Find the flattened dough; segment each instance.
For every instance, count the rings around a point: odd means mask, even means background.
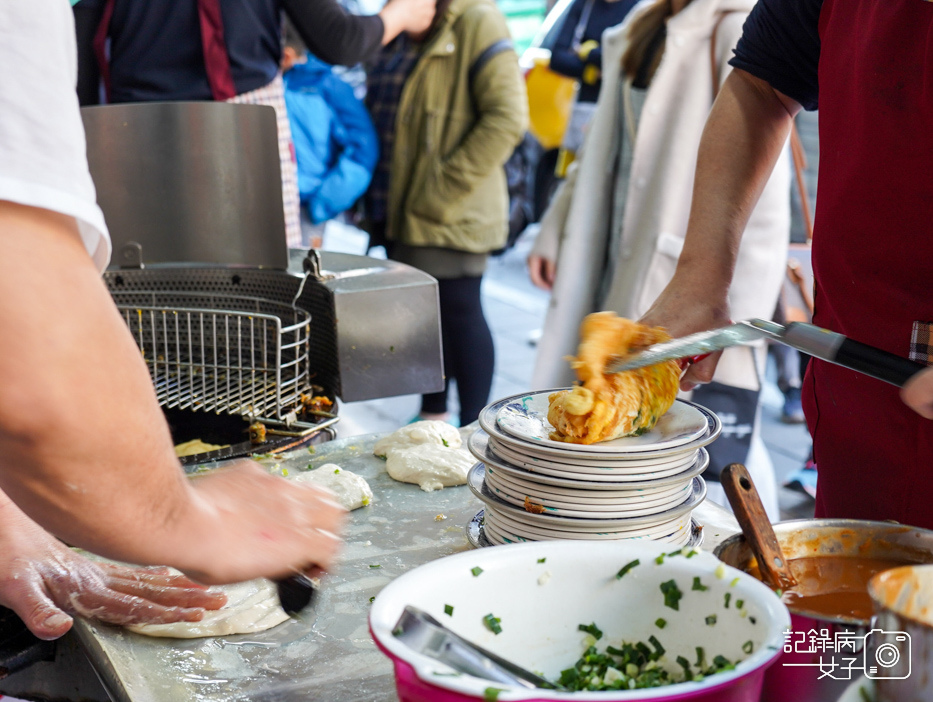
[[[313,470],[297,473],[293,479],[299,482],[315,483],[329,489],[335,493],[338,502],[349,511],[371,504],[373,497],[373,493],[367,481],[362,477],[350,471],[345,470],[334,464],[325,464]]]
[[[200,622],[180,622],[168,624],[150,624],[128,625],[126,628],[134,632],[154,637],[189,638],[211,637],[259,632],[276,626],[289,618],[279,603],[276,586],[270,580],[258,579],[232,585],[216,586],[227,595],[228,601],[221,609],[214,611],[207,611]]]
[[[418,484],[421,489],[428,492],[446,487],[465,484],[469,470],[476,461],[469,452],[458,448],[450,448],[433,444],[419,445],[393,449],[389,451],[386,462],[387,473],[394,479],[403,482]]]
[[[387,457],[392,450],[427,444],[454,449],[458,449],[463,445],[458,429],[445,422],[431,420],[415,422],[401,428],[377,442],[374,448],[374,455],[381,457]]]

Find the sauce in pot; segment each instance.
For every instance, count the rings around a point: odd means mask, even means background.
[[[873,613],[873,605],[867,590],[868,580],[878,572],[905,565],[903,561],[855,556],[813,556],[788,560],[788,565],[797,582],[796,587],[783,593],[782,600],[794,613],[830,618],[854,619],[868,621]],[[755,578],[762,579],[756,564],[748,570]]]

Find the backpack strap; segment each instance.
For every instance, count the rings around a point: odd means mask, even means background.
[[[468,81],[471,88],[476,77],[489,61],[497,55],[506,51],[514,50],[513,42],[509,39],[503,39],[493,43],[485,49],[481,53],[470,67],[468,73]]]

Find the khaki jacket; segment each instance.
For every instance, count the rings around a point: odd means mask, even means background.
[[[509,35],[503,15],[490,0],[454,0],[406,82],[399,102],[388,202],[388,238],[412,246],[442,247],[481,254],[499,248],[506,240],[508,224],[508,197],[503,165],[522,138],[527,124],[527,105],[525,89],[515,52],[510,50],[494,55],[470,81],[469,69],[484,50]]]

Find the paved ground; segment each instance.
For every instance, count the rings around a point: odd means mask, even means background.
[[[496,351],[496,364],[491,398],[496,399],[529,389],[535,348],[529,341],[534,331],[541,328],[549,296],[529,283],[524,262],[532,240],[530,231],[520,239],[516,247],[501,257],[492,259],[483,286],[483,305],[494,336]],[[771,453],[779,483],[804,463],[809,451],[810,441],[804,426],[782,424],[780,420],[783,397],[773,382],[769,381],[763,394],[763,437]],[[339,434],[344,437],[363,433],[392,431],[416,416],[420,406],[420,397],[412,395],[341,405]],[[361,254],[366,244],[366,237],[351,229],[337,225],[329,225],[325,237],[325,248]],[[812,499],[795,492],[782,490],[780,501],[783,515],[788,518],[812,516]],[[773,378],[774,372],[770,367],[769,373]]]

